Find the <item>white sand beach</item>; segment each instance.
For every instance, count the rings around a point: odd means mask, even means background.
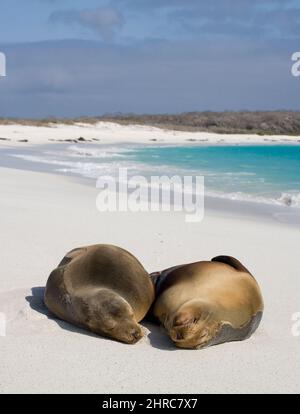
[[[28,141],[27,145],[35,145],[68,140],[75,140],[81,137],[87,140],[99,139],[101,143],[120,143],[124,142],[141,143],[149,143],[149,141],[167,144],[189,143],[206,144],[262,144],[287,143],[300,144],[300,136],[271,135],[263,136],[252,134],[222,134],[203,132],[191,132],[167,130],[154,127],[137,125],[121,125],[116,123],[104,122],[100,122],[96,124],[91,124],[75,123],[74,125],[58,124],[49,124],[49,126],[26,126],[19,124],[0,125],[0,145],[19,146],[24,144],[24,140]]]
[[[292,335],[292,315],[300,310],[299,248],[300,240],[300,229],[278,223],[207,211],[203,223],[186,223],[182,213],[99,213],[95,204],[98,189],[75,182],[70,178],[40,173],[0,168],[1,261],[0,294],[0,313],[6,317],[6,336],[0,336],[0,393],[230,393],[288,393],[299,392],[300,372],[300,338]],[[51,271],[71,248],[95,243],[112,243],[129,250],[140,259],[148,271],[154,271],[177,264],[211,258],[220,254],[232,255],[240,259],[255,275],[261,286],[265,301],[265,313],[260,327],[253,337],[246,341],[226,344],[197,351],[176,349],[161,328],[145,322],[146,334],[142,341],[132,346],[126,345],[96,336],[65,323],[49,318],[42,301],[43,288]],[[43,128],[40,133],[22,128],[22,133],[11,127],[1,127],[0,136],[21,137],[29,136],[36,143],[44,140],[46,135]],[[140,132],[126,133],[126,140],[131,139]],[[105,135],[105,128],[98,137],[102,139]]]

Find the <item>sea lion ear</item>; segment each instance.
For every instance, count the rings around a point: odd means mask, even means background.
[[[233,257],[229,256],[219,256],[214,258],[210,261],[215,262],[217,262],[226,264],[238,271],[245,272],[251,274],[245,266],[239,261]]]

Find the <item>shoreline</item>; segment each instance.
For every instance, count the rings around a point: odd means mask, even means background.
[[[205,208],[210,211],[225,215],[229,217],[233,216],[237,216],[254,220],[259,219],[291,226],[300,226],[300,210],[298,206],[288,206],[277,204],[273,202],[261,201],[242,199],[233,199],[225,195],[214,195],[212,192],[206,191],[205,198]],[[35,162],[28,160],[22,158],[22,154],[26,156],[26,148],[29,152],[36,150],[37,155],[42,147],[44,151],[59,150],[60,146],[64,144],[65,148],[68,148],[65,142],[61,144],[57,143],[47,143],[47,145],[42,144],[34,146],[22,146],[17,149],[22,151],[19,157],[15,157],[7,156],[11,150],[15,150],[17,147],[2,147],[2,154],[0,166],[27,171],[31,171],[42,172],[67,178],[72,180],[92,187],[96,187],[96,178],[85,177],[76,173],[61,171],[54,165],[41,162]],[[101,148],[105,151],[107,144],[97,142],[91,143],[84,142],[80,144],[85,152],[90,144]],[[155,143],[148,146],[158,145]],[[181,144],[173,144],[177,146]]]
[[[282,206],[252,201],[234,200],[229,198],[205,195],[205,214],[220,215],[225,218],[238,218],[242,220],[249,220],[254,222],[259,221],[272,224],[290,227],[300,227],[300,207],[294,207]],[[53,171],[46,167],[43,169],[31,162],[25,161],[25,165],[28,162],[30,166],[22,166],[22,162],[17,162],[12,166],[4,165],[0,161],[0,168],[5,168],[13,170],[28,172],[38,173],[59,177],[64,181],[82,185],[96,189],[96,179],[89,178],[70,173],[66,174],[58,171]]]
[[[27,126],[15,124],[3,125],[0,124],[0,145],[11,147],[24,145],[27,146],[63,142],[61,143],[71,142],[83,138],[85,143],[113,144],[113,143],[122,144],[128,143],[143,144],[147,143],[166,144],[227,145],[227,144],[246,145],[266,145],[285,144],[300,145],[300,136],[278,135],[270,135],[264,136],[252,134],[222,134],[206,132],[193,132],[172,130],[168,130],[155,127],[136,125],[121,125],[116,123],[106,122],[100,122],[94,125],[78,123],[73,125],[59,124],[53,124],[47,127],[43,126]]]

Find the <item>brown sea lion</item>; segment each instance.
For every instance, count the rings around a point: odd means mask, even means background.
[[[142,338],[143,332],[138,322],[142,320],[154,301],[154,288],[150,280],[149,275],[138,260],[130,253],[118,247],[107,245],[94,245],[73,250],[67,254],[59,265],[51,274],[46,285],[45,296],[45,304],[54,315],[63,320],[87,329],[97,334],[109,337],[132,345]]]
[[[163,324],[174,343],[181,348],[202,348],[227,342],[244,340],[250,337],[258,327],[262,317],[264,305],[259,285],[250,273],[237,259],[227,256],[214,257],[211,262],[205,261],[173,267],[164,271],[151,274],[151,278],[156,288],[156,299],[150,313]]]

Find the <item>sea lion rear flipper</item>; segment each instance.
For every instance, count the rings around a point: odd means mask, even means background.
[[[245,272],[251,274],[245,266],[239,261],[233,257],[229,256],[219,256],[214,258],[210,261],[214,262],[218,262],[226,264],[232,267],[238,271]]]

